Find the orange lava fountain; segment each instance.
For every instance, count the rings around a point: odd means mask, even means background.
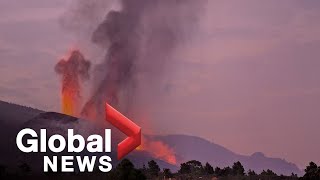
[[[55,67],[55,71],[62,76],[62,89],[61,93],[62,99],[62,113],[69,115],[75,116],[79,115],[81,99],[80,92],[81,89],[80,84],[80,80],[85,79],[87,79],[89,76],[88,72],[90,65],[89,61],[85,60],[82,54],[79,51],[73,50],[67,60],[63,59],[62,59],[57,63]]]
[[[62,113],[65,114],[75,116],[79,115],[78,114],[78,109],[77,105],[79,104],[79,97],[80,99],[79,92],[79,86],[75,85],[69,85],[64,87],[61,94],[62,98]]]

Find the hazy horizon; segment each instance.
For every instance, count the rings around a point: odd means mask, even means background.
[[[320,70],[320,25],[318,21],[320,17],[320,2],[312,0],[301,1],[297,0],[270,0],[261,1],[248,0],[244,1],[209,1],[199,23],[199,30],[190,36],[190,40],[176,50],[175,56],[178,60],[169,66],[171,73],[164,75],[164,85],[157,93],[163,100],[155,102],[147,114],[141,115],[149,120],[152,134],[185,134],[202,137],[238,153],[248,155],[261,151],[268,156],[283,158],[303,168],[311,161],[320,162],[319,156],[320,148],[319,138],[320,114]],[[90,30],[98,24],[107,12],[103,9],[116,8],[116,4],[112,7],[102,7],[101,12],[94,12],[92,24],[77,22],[71,27],[63,27],[62,22],[71,1],[59,0],[50,1],[32,0],[28,1],[2,0],[0,6],[0,100],[16,103],[48,111],[60,111],[60,87],[59,78],[54,71],[54,66],[63,55],[72,47],[77,47],[94,62],[99,61],[104,55],[100,49],[90,42]]]

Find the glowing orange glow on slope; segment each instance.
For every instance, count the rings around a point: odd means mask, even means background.
[[[177,162],[174,150],[168,146],[168,145],[161,141],[157,140],[149,140],[143,137],[141,146],[140,146],[135,150],[144,151],[145,151],[151,154],[152,157],[162,160],[166,161],[166,162],[174,165],[178,163]]]

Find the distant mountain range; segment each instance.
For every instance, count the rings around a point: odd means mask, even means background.
[[[198,137],[186,135],[150,136],[149,134],[148,138],[162,141],[175,150],[178,162],[184,162],[190,160],[197,160],[203,163],[209,162],[212,166],[218,166],[222,168],[226,166],[231,166],[234,162],[239,161],[243,164],[246,170],[252,169],[259,173],[263,170],[271,169],[278,174],[290,175],[292,172],[301,175],[302,171],[294,164],[286,161],[283,159],[266,157],[263,153],[259,152],[255,153],[250,156],[240,155],[219,145]],[[13,162],[11,155],[18,153],[15,144],[15,136],[19,129],[23,127],[31,127],[35,129],[44,128],[50,129],[51,133],[65,133],[67,128],[72,128],[80,132],[85,133],[100,131],[97,126],[87,121],[56,113],[51,112],[47,113],[40,110],[0,101],[0,125],[1,129],[0,134],[1,135],[0,139],[2,144],[0,148],[0,164],[6,163],[10,165],[22,160],[20,159]],[[141,167],[153,158],[146,152],[135,151],[128,156],[138,167]],[[160,160],[156,160],[162,168],[169,168],[173,171],[179,170],[179,165],[172,165]]]
[[[276,158],[266,157],[263,153],[259,152],[254,153],[250,156],[241,155],[233,152],[219,145],[198,137],[185,135],[169,135],[165,136],[155,136],[154,138],[160,140],[164,142],[174,149],[176,154],[178,155],[178,160],[180,161],[197,160],[203,163],[209,162],[211,165],[220,167],[221,168],[228,166],[232,166],[233,162],[239,161],[242,163],[246,170],[250,169],[260,173],[263,170],[271,169],[278,174],[290,175],[292,172],[301,175],[302,171],[294,164],[280,158]]]

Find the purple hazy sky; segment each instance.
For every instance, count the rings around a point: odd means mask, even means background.
[[[261,1],[251,0],[235,1],[209,1],[200,23],[200,30],[183,46],[179,47],[175,55],[179,59],[173,66],[174,72],[170,74],[168,88],[163,100],[157,103],[148,116],[153,122],[153,133],[179,133],[199,136],[224,146],[238,153],[249,155],[260,150],[269,156],[285,158],[303,168],[310,160],[320,163],[320,25],[320,1],[314,0],[301,1],[297,0],[267,0]],[[60,111],[59,93],[60,89],[59,81],[53,70],[54,65],[67,49],[75,44],[85,47],[91,44],[84,38],[80,40],[76,37],[81,33],[74,33],[61,27],[61,19],[71,1],[59,0],[44,1],[40,0],[1,0],[0,5],[0,99],[41,109],[53,111]],[[102,55],[93,54],[95,46],[91,45],[91,50],[85,49],[94,58]],[[83,24],[84,28],[91,29]]]

